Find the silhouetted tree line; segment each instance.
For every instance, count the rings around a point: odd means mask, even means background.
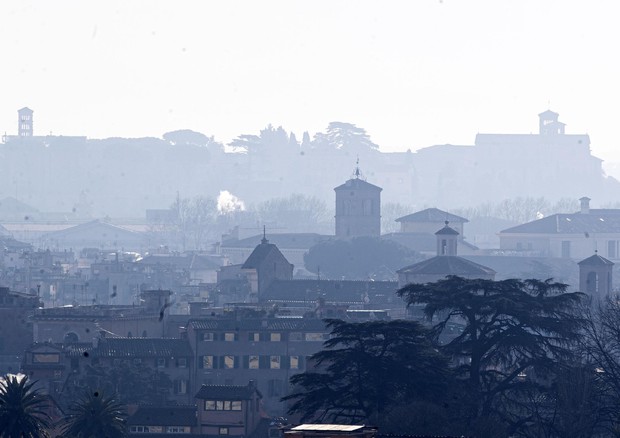
[[[291,378],[294,391],[283,399],[289,402],[290,415],[300,415],[301,421],[336,422],[378,425],[382,433],[487,437],[557,438],[620,437],[620,312],[618,296],[594,303],[584,293],[567,293],[567,285],[549,280],[471,280],[453,276],[433,283],[408,285],[398,291],[416,320],[375,321],[358,323],[328,320],[332,333],[323,350],[311,357],[314,367]]]

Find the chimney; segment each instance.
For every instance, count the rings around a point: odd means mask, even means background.
[[[583,214],[589,214],[590,212],[590,207],[589,202],[591,199],[587,197],[583,197],[579,199],[580,203],[580,213]]]

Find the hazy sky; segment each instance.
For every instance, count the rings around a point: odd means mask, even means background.
[[[594,154],[608,161],[620,161],[617,135],[620,70],[618,55],[620,3],[615,1],[517,0],[293,1],[170,1],[53,1],[7,0],[0,2],[0,132],[17,133],[16,110],[26,105],[35,111],[35,134],[85,135],[91,138],[156,136],[175,129],[194,129],[227,143],[239,134],[256,133],[269,123],[297,133],[323,131],[331,120],[349,122],[364,128],[383,151],[415,149],[436,144],[473,144],[476,132],[521,133],[537,132],[537,114],[549,108],[560,113],[560,120],[567,124],[567,133],[590,133]]]

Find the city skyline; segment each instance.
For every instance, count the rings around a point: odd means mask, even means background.
[[[559,113],[570,134],[590,133],[593,154],[611,163],[619,161],[613,109],[620,96],[615,80],[620,68],[609,55],[620,35],[609,11],[615,5],[607,1],[587,3],[554,1],[507,3],[478,0],[465,3],[442,0],[415,3],[323,2],[308,4],[279,1],[223,3],[97,2],[86,5],[75,1],[5,3],[0,11],[7,18],[0,31],[4,63],[0,131],[10,135],[16,132],[16,110],[26,105],[35,111],[35,134],[85,135],[91,138],[160,136],[177,128],[200,131],[225,144],[242,134],[255,134],[269,123],[300,135],[324,131],[330,121],[347,121],[365,129],[383,152],[413,150],[437,144],[473,144],[476,133],[537,133],[537,114],[549,108]]]

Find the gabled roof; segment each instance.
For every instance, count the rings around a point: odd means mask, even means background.
[[[541,116],[559,116],[559,113],[553,112],[555,111],[547,110],[537,115],[540,117]]]
[[[394,221],[399,222],[442,222],[446,221],[460,223],[464,223],[469,222],[468,219],[446,212],[437,208],[428,208],[399,218]]]
[[[405,267],[397,271],[397,273],[423,275],[421,274],[438,275],[486,275],[494,275],[496,272],[492,269],[458,256],[437,256],[418,263]]]
[[[556,214],[503,230],[499,234],[521,233],[528,234],[581,234],[588,238],[593,233],[620,233],[620,209],[590,209],[590,213]]]
[[[448,225],[448,221],[445,221],[445,226],[436,232],[435,235],[459,235],[459,233]]]
[[[185,339],[157,338],[101,338],[98,345],[94,350],[94,354],[98,357],[108,357],[112,358],[131,357],[185,357],[193,355],[189,342]]]
[[[374,296],[379,295],[394,294],[397,288],[397,282],[385,281],[365,281],[343,280],[276,280],[272,281],[261,295],[261,300],[266,301],[313,301],[320,297],[332,302],[364,302],[367,296],[372,302]]]
[[[127,419],[127,425],[170,426],[195,426],[197,423],[197,410],[196,406],[168,406],[164,407],[148,406],[140,406],[136,412]]]
[[[607,259],[597,254],[595,254],[577,263],[580,265],[596,266],[609,265],[614,265],[614,263]]]
[[[256,392],[261,399],[262,396],[254,384],[251,383],[245,386],[235,385],[203,385],[195,396],[195,398],[207,400],[207,399],[228,400],[250,400]]]
[[[367,182],[362,179],[358,178],[353,178],[348,180],[343,184],[334,188],[335,191],[348,190],[365,190],[378,191],[382,191],[382,188]]]
[[[257,246],[246,260],[242,266],[242,269],[258,269],[265,259],[272,254],[284,260],[287,260],[282,254],[276,245],[268,242],[268,240],[263,238],[262,242]]]
[[[98,229],[103,231],[107,231],[117,233],[121,233],[127,236],[139,237],[143,234],[121,227],[97,220],[94,220],[89,222],[84,223],[61,230],[52,232],[46,235],[47,236],[59,237],[73,234],[77,231],[82,231],[86,230],[91,231]]]

